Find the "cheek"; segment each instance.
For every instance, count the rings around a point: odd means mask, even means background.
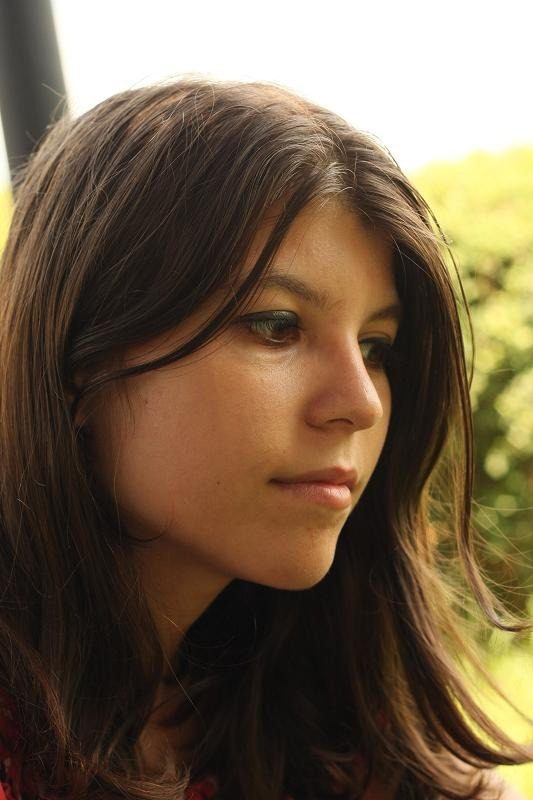
[[[381,403],[382,401],[383,415],[381,420],[385,433],[385,437],[389,426],[392,409],[392,394],[390,384],[388,379],[384,379],[384,385],[382,391],[380,391]]]
[[[391,417],[392,405],[392,398],[390,386],[388,380],[383,376],[376,385],[380,398],[383,412],[381,417],[374,426],[366,431],[370,439],[368,451],[369,453],[369,471],[372,472],[378,461],[386,439]]]
[[[174,376],[152,373],[150,381],[139,382],[129,394],[129,402],[117,401],[96,418],[93,430],[93,462],[100,481],[122,511],[129,518],[160,529],[171,523],[176,516],[198,518],[198,509],[218,506],[225,509],[236,493],[245,495],[247,486],[264,479],[266,459],[277,435],[273,422],[281,417],[272,406],[272,396],[266,396],[254,380],[248,380],[240,373],[241,380],[233,380],[231,370],[188,373],[177,371]]]

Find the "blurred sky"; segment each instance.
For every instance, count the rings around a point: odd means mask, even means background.
[[[434,159],[454,159],[475,149],[500,150],[512,145],[533,142],[532,64],[533,0],[447,0],[441,3],[430,0],[332,0],[326,1],[270,0],[266,2],[157,0],[52,0],[66,81],[73,112],[78,114],[117,91],[180,73],[197,72],[220,78],[273,80],[282,83],[341,114],[353,124],[378,136],[407,172]],[[1,152],[0,183],[8,182],[7,164]]]

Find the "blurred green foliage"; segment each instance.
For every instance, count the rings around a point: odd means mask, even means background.
[[[499,585],[498,594],[517,610],[526,611],[528,595],[533,594],[533,150],[532,146],[511,149],[501,154],[474,152],[463,160],[454,162],[434,162],[409,177],[428,202],[448,240],[458,266],[472,316],[475,343],[474,376],[471,392],[474,414],[476,476],[474,498],[475,525],[491,547],[481,550],[481,560],[488,577]]]
[[[533,643],[518,648],[512,645],[508,637],[502,636],[498,647],[494,647],[486,653],[485,666],[492,678],[504,691],[506,695],[519,711],[533,717],[533,683],[531,679],[533,672]],[[480,681],[479,676],[472,674],[471,669],[465,668],[463,674],[467,680],[472,697],[497,726],[514,740],[522,744],[529,745],[533,744],[533,728],[524,718],[498,696],[485,681]],[[499,766],[496,771],[529,800],[533,800],[533,762],[518,766]],[[487,736],[483,736],[474,724],[476,731],[487,744],[492,744]]]

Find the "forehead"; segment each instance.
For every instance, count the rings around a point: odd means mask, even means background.
[[[393,243],[391,238],[374,227],[366,218],[336,201],[331,201],[303,209],[294,220],[281,243],[268,271],[259,282],[260,289],[277,289],[291,291],[322,311],[328,310],[332,304],[342,306],[345,298],[351,305],[355,293],[362,303],[366,296],[379,295],[381,301],[386,294],[391,303],[397,300],[393,267]],[[271,212],[257,231],[241,274],[242,281],[249,274],[261,253],[275,224],[276,218]]]

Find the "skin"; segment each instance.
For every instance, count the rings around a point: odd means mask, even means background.
[[[131,528],[141,537],[161,536],[138,552],[139,565],[153,609],[158,609],[160,631],[169,654],[182,634],[234,577],[282,589],[301,590],[315,586],[331,568],[340,531],[369,481],[384,444],[390,417],[390,388],[384,369],[365,358],[372,351],[362,342],[372,336],[393,343],[398,323],[392,319],[367,323],[370,314],[398,300],[392,270],[392,245],[373,230],[367,230],[354,213],[331,201],[322,208],[307,209],[295,221],[274,261],[274,270],[302,278],[330,297],[330,307],[323,312],[281,288],[266,289],[245,312],[284,310],[297,313],[301,329],[274,333],[281,346],[271,347],[266,340],[274,334],[251,331],[236,324],[198,352],[166,367],[127,380],[127,400],[117,392],[90,417],[95,467]],[[356,469],[359,477],[349,507],[339,510],[290,497],[270,481],[335,465]],[[169,344],[187,340],[219,302],[199,311],[170,336],[151,342],[128,353],[127,366],[169,351]],[[250,270],[268,236],[271,224],[265,224],[254,240],[243,272]]]

